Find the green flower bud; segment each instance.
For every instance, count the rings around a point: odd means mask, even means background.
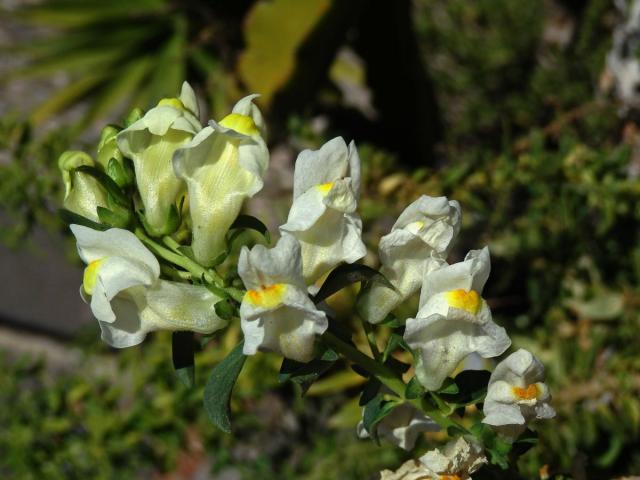
[[[97,161],[102,167],[105,172],[121,187],[125,187],[133,184],[135,177],[133,169],[129,161],[124,158],[117,144],[117,136],[121,129],[111,125],[108,125],[102,130],[99,144],[97,150]]]
[[[59,168],[61,171],[65,187],[65,196],[63,202],[64,208],[89,219],[95,222],[100,222],[98,211],[98,207],[106,208],[108,203],[106,191],[102,187],[97,180],[88,174],[75,171],[76,168],[84,165],[91,166],[95,166],[94,162],[90,156],[84,152],[80,151],[66,151],[60,157],[58,163]]]

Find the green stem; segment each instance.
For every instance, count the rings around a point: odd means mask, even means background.
[[[466,432],[468,430],[452,419],[443,414],[436,408],[431,408],[427,401],[423,398],[411,399],[406,399],[405,394],[406,385],[402,379],[392,370],[386,366],[365,354],[353,346],[343,341],[327,330],[322,336],[323,340],[333,349],[354,363],[360,366],[376,377],[383,384],[399,397],[415,406],[418,410],[422,411],[436,422],[444,429],[454,426]]]
[[[141,228],[136,228],[135,235],[156,255],[170,262],[183,268],[191,273],[195,278],[203,278],[207,281],[221,286],[215,277],[206,269],[194,261],[183,255],[172,251],[162,246],[147,236]]]

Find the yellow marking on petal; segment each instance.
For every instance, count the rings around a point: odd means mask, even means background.
[[[462,309],[474,315],[478,313],[482,304],[482,299],[475,290],[468,291],[461,289],[450,291],[446,294],[447,301],[451,307]]]
[[[186,108],[180,99],[176,98],[164,98],[159,101],[158,106],[170,106],[182,111],[188,110]]]
[[[250,136],[259,134],[259,131],[254,121],[250,116],[234,113],[232,113],[223,118],[219,123],[221,125],[227,128],[232,129],[239,133]]]
[[[459,475],[455,474],[442,474],[444,475],[439,475],[439,479],[442,480],[461,480],[461,478]]]
[[[329,183],[320,184],[315,187],[320,191],[320,193],[324,196],[325,196],[329,193],[332,188],[334,184],[334,182],[327,182]]]
[[[521,400],[532,400],[537,398],[539,394],[539,390],[536,384],[531,384],[526,387],[512,387],[512,391],[515,397]]]
[[[404,228],[408,231],[414,234],[416,234],[424,227],[425,223],[422,221],[416,221],[406,225]]]
[[[255,290],[248,290],[245,295],[244,300],[257,306],[265,308],[272,308],[280,304],[286,291],[286,284],[272,284],[274,285],[263,286]]]
[[[94,290],[98,272],[100,265],[103,263],[104,259],[99,259],[89,263],[87,267],[85,268],[83,276],[83,287],[85,291],[88,295],[92,295]]]

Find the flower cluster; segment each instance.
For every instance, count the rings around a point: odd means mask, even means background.
[[[213,372],[206,388],[231,390],[245,357],[263,351],[284,356],[283,376],[299,383],[308,381],[310,372],[317,377],[341,354],[365,370],[369,385],[363,396],[363,419],[357,428],[360,438],[382,438],[406,450],[413,450],[423,433],[452,428],[462,434],[442,449],[435,449],[403,465],[397,472],[382,472],[386,479],[466,478],[488,462],[482,439],[509,444],[517,441],[531,420],[554,417],[541,363],[531,353],[520,349],[498,364],[488,380],[486,396],[464,397],[466,375],[454,375],[471,354],[487,359],[501,356],[512,344],[504,329],[493,321],[490,307],[482,295],[490,270],[489,248],[470,251],[461,263],[446,263],[461,226],[461,205],[444,197],[422,196],[409,205],[379,243],[380,271],[357,263],[367,254],[358,207],[360,192],[360,161],[355,144],[336,137],[317,150],[302,150],[295,163],[292,205],[275,247],[262,244],[253,236],[237,235],[243,229],[256,229],[269,239],[261,221],[240,213],[246,200],[260,192],[269,161],[264,121],[251,95],[239,101],[228,116],[202,126],[194,90],[185,82],[179,97],[164,99],[146,113],[134,111],[123,127],[109,126],[103,130],[95,159],[83,152],[65,152],[58,160],[65,185],[64,214],[77,241],[79,256],[87,264],[80,292],[99,322],[104,342],[119,348],[140,344],[148,333],[157,330],[212,334],[238,318],[245,339]],[[374,359],[359,350],[349,337],[329,327],[336,321],[324,298],[355,281],[363,282],[355,307],[368,334]],[[454,417],[456,409],[484,401],[484,417],[470,429]],[[228,431],[228,402],[205,406],[215,424]],[[419,293],[419,307],[413,318],[395,319],[394,310]],[[383,356],[377,347],[376,330],[393,330]],[[411,366],[391,356],[400,347],[412,353]],[[410,368],[414,379],[405,385],[402,374]],[[505,461],[488,450],[494,464]]]

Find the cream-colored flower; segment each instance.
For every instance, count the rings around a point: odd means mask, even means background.
[[[300,246],[297,240],[291,236],[283,236],[274,248],[268,249],[261,245],[256,245],[250,250],[245,246],[241,251],[237,270],[247,289],[240,308],[241,325],[245,339],[243,352],[248,355],[254,355],[258,350],[278,352],[287,358],[301,362],[308,362],[313,358],[315,338],[327,329],[328,321],[325,313],[317,309],[308,296],[302,273]]]
[[[363,291],[358,301],[358,309],[363,318],[374,324],[381,322],[391,311],[412,295],[418,291],[422,283],[426,265],[434,259],[445,259],[460,229],[461,210],[457,201],[450,201],[445,197],[431,197],[423,195],[407,207],[398,218],[390,233],[381,238],[379,245],[379,254],[381,265],[380,272],[389,280],[396,290],[391,289],[380,283],[373,283],[368,290]]]
[[[405,403],[392,410],[392,412],[381,420],[376,426],[378,436],[383,439],[408,451],[412,450],[419,435],[424,432],[433,432],[441,430],[438,424],[418,410],[410,404]],[[357,424],[357,436],[362,439],[369,438],[369,434],[366,430],[362,421]]]
[[[58,163],[59,168],[62,174],[65,187],[65,194],[63,202],[64,208],[95,222],[100,222],[96,207],[107,208],[107,196],[106,192],[97,180],[88,174],[73,170],[81,166],[88,166],[95,167],[95,163],[89,155],[84,152],[78,151],[66,151],[60,157]]]
[[[193,239],[192,246],[196,259],[208,267],[225,248],[225,236],[229,228],[238,215],[245,200],[260,191],[263,185],[263,177],[268,165],[269,157],[267,147],[261,133],[262,118],[257,108],[251,101],[257,95],[251,95],[240,100],[233,108],[233,112],[218,123],[210,121],[209,125],[197,134],[190,143],[176,151],[173,162],[176,175],[185,180],[188,188],[189,205],[193,229]]]
[[[381,480],[465,480],[472,479],[471,475],[480,469],[487,461],[480,444],[471,437],[460,437],[444,445],[443,450],[435,449],[428,452],[417,460],[410,460],[404,464],[395,472],[387,470],[381,472]]]
[[[303,150],[295,163],[293,203],[286,223],[279,228],[283,234],[290,234],[298,239],[302,248],[302,265],[305,280],[308,286],[342,262],[353,263],[366,255],[366,248],[361,238],[362,230],[362,221],[356,212],[360,183],[360,162],[354,142],[348,146],[340,136],[323,145],[319,150]]]
[[[551,399],[548,388],[544,382],[545,377],[543,365],[534,355],[524,349],[520,349],[509,356],[497,365],[490,378],[487,394],[484,403],[484,417],[483,422],[492,426],[505,437],[514,439],[524,431],[528,422],[534,419],[549,419],[555,417],[555,411],[549,403]]]
[[[160,265],[155,257],[132,232],[121,229],[112,229],[102,232],[78,225],[70,225],[71,229],[76,238],[79,255],[86,264],[81,291],[83,297],[90,303],[91,309],[102,330],[102,339],[112,347],[122,348],[140,344],[149,332],[157,330],[168,330],[175,331],[186,330],[201,333],[211,333],[226,326],[227,322],[216,315],[214,306],[220,299],[204,287],[160,280]]]
[[[198,118],[199,112],[195,95],[189,84],[185,82],[179,98],[170,98],[162,100],[142,117],[117,135],[118,146],[122,153],[133,161],[138,189],[144,208],[144,214],[147,225],[153,235],[167,234],[177,227],[172,211],[185,187],[183,182],[174,172],[172,161],[174,152],[191,141],[194,135],[200,131],[202,127]]]
[[[460,362],[474,351],[484,358],[490,358],[500,355],[510,346],[511,342],[504,329],[493,322],[490,310],[486,302],[481,296],[482,290],[488,278],[490,269],[490,261],[488,247],[481,250],[470,251],[463,262],[450,265],[444,265],[426,274],[421,292],[420,307],[416,317],[407,320],[404,339],[413,350],[416,358],[415,368],[417,377],[421,384],[430,390],[438,389],[446,377],[452,373]]]

